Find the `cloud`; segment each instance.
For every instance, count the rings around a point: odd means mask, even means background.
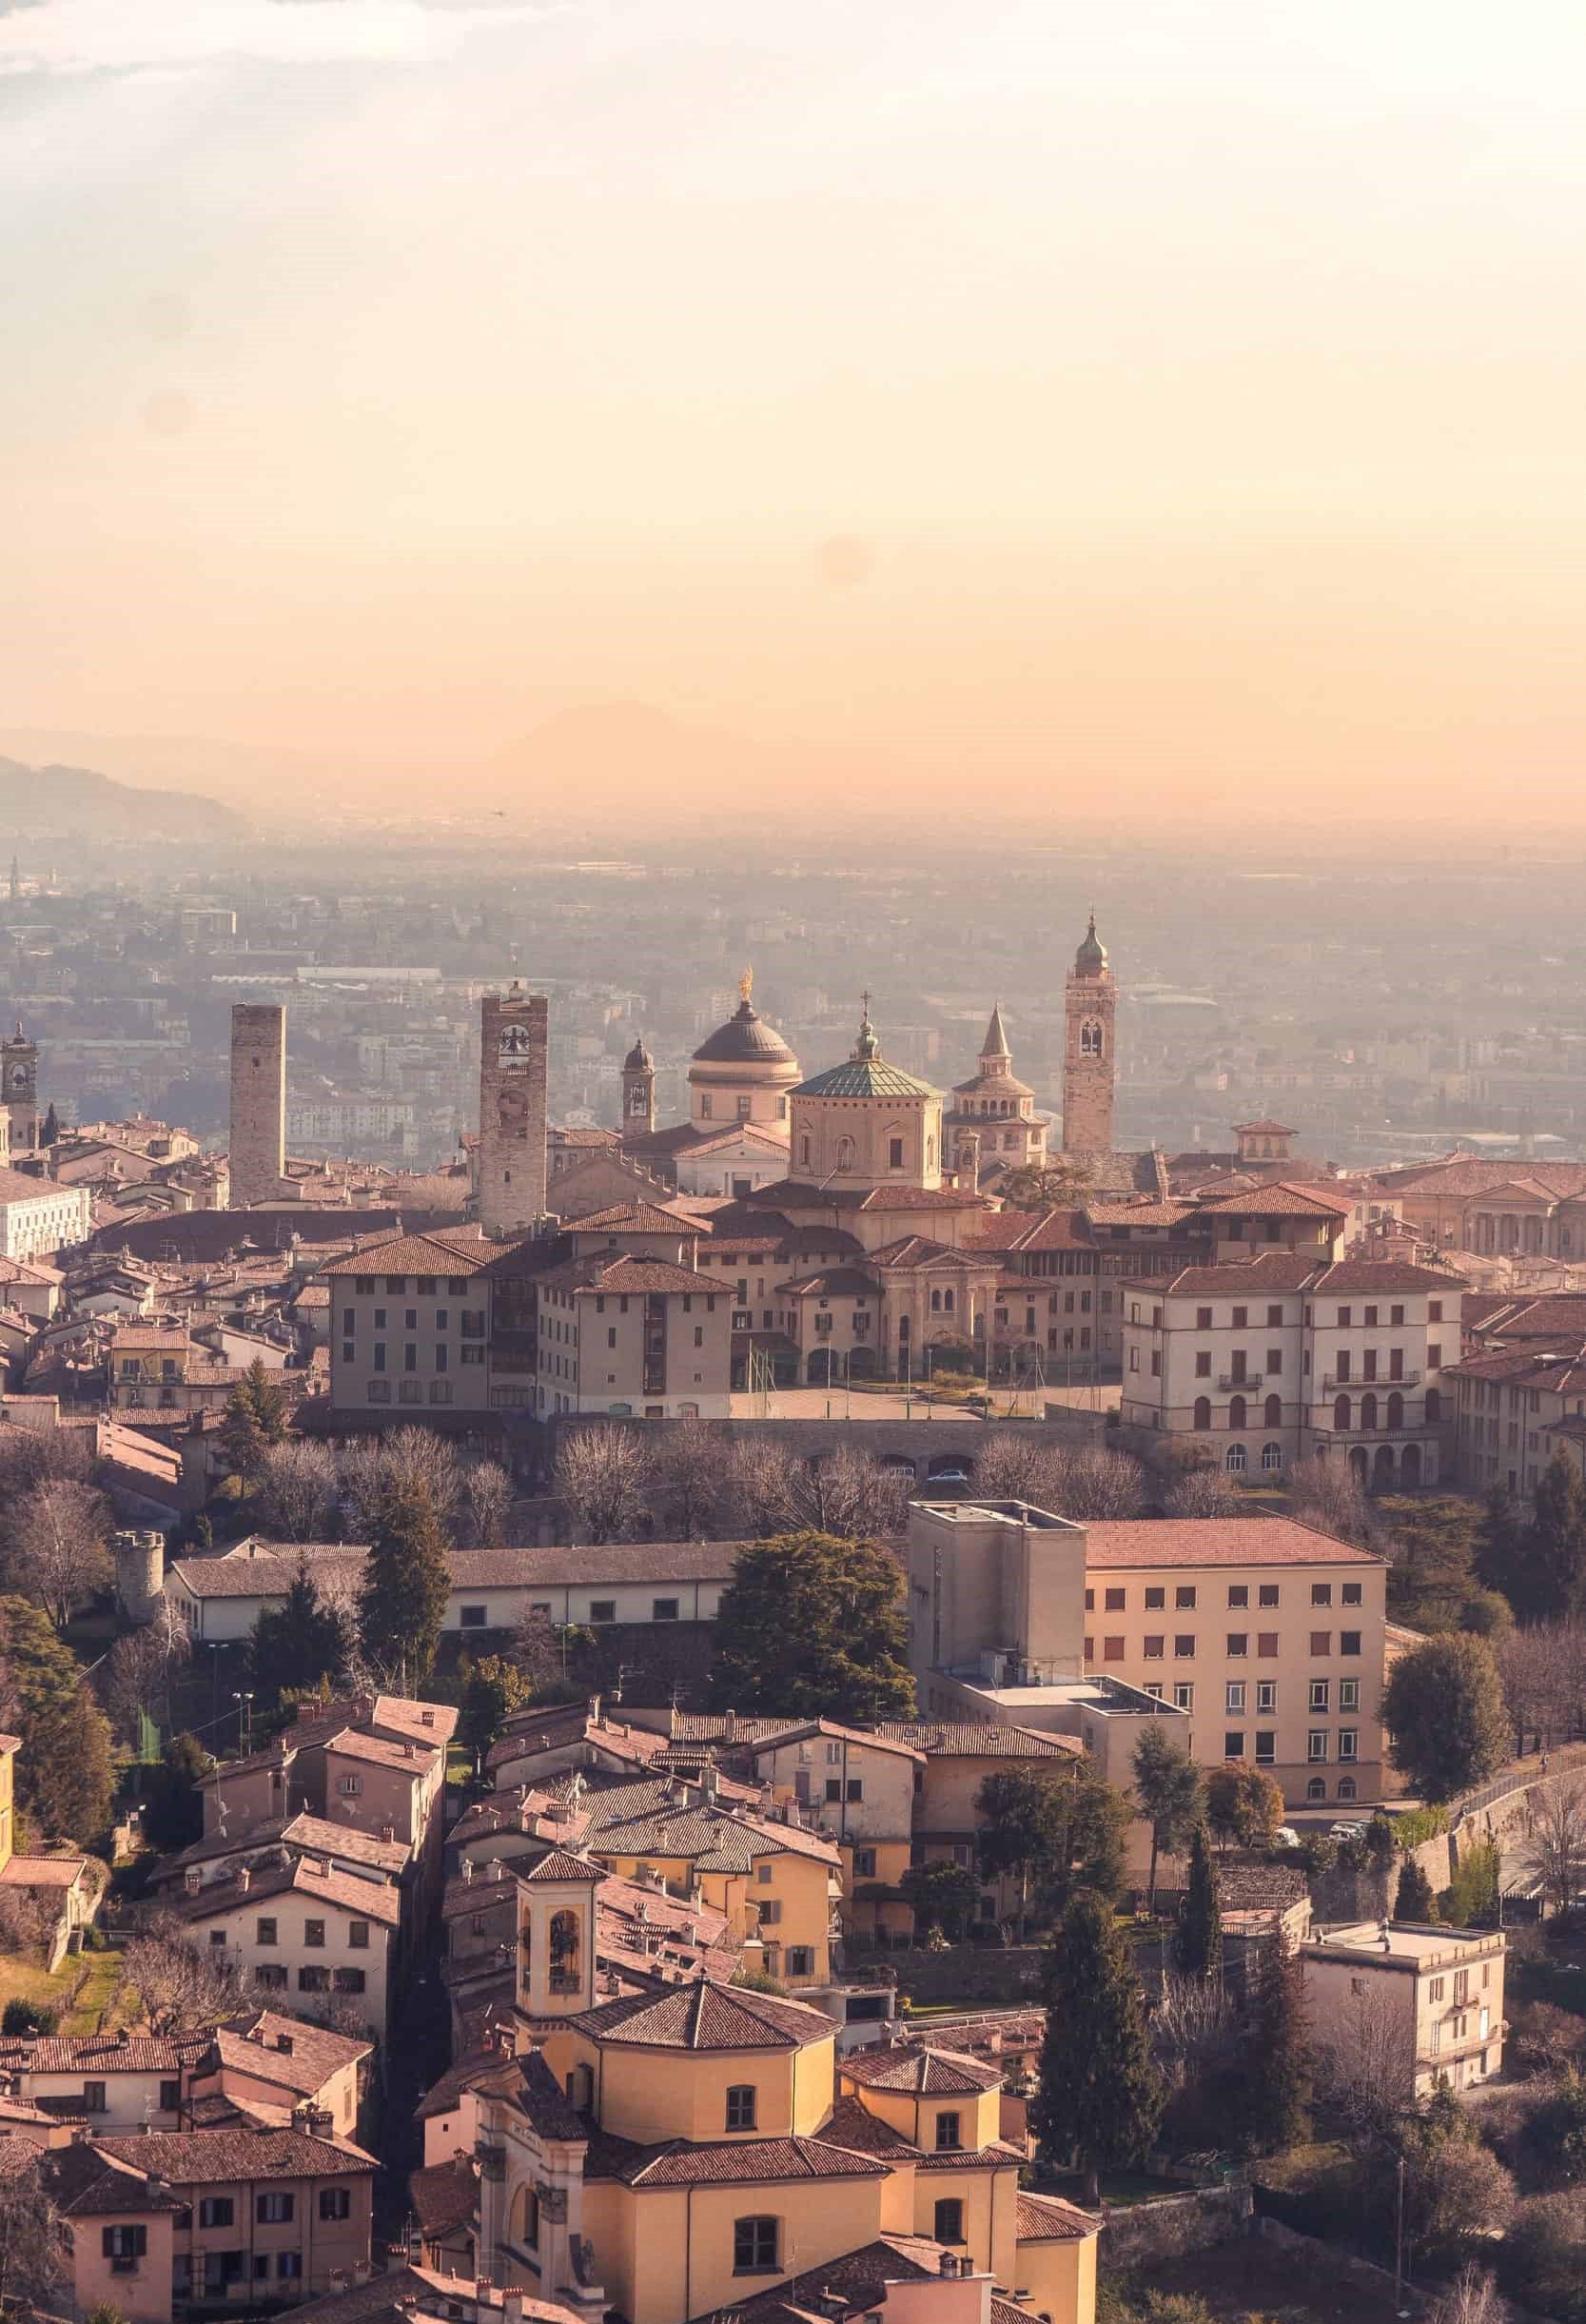
[[[49,73],[172,68],[232,60],[285,64],[361,62],[409,65],[441,61],[454,54],[476,28],[546,16],[555,11],[555,0],[35,0],[18,7],[0,0],[0,73]]]

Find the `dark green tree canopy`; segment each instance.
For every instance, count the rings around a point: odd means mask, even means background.
[[[1048,2025],[1029,2120],[1046,2153],[1062,2163],[1076,2155],[1086,2178],[1087,2199],[1095,2202],[1099,2170],[1137,2165],[1145,2159],[1161,2117],[1166,2093],[1149,2056],[1142,1994],[1127,1942],[1106,1900],[1086,1890],[1075,1896],[1047,1959]]]
[[[1154,1720],[1142,1731],[1133,1755],[1134,1790],[1139,1810],[1151,1825],[1151,1852],[1148,1883],[1148,1908],[1154,1912],[1159,1853],[1181,1854],[1205,1812],[1204,1785],[1198,1766],[1165,1720]]]
[[[383,1499],[364,1571],[358,1607],[362,1652],[380,1672],[412,1692],[431,1675],[451,1582],[445,1538],[426,1483],[417,1478],[394,1483]]]
[[[255,1622],[248,1645],[249,1666],[254,1684],[264,1702],[274,1704],[284,1690],[312,1690],[343,1668],[350,1644],[346,1623],[338,1608],[321,1601],[306,1557],[300,1561],[284,1603],[277,1609],[264,1609]]]
[[[286,1390],[258,1357],[254,1359],[229,1397],[219,1436],[220,1448],[229,1470],[249,1484],[258,1476],[264,1453],[270,1446],[283,1442],[286,1434],[289,1406]]]
[[[986,1778],[977,1795],[977,1861],[983,1881],[1008,1877],[1019,1881],[1022,1909],[1034,1901],[1044,1916],[1062,1917],[1074,1894],[1083,1889],[1115,1899],[1122,1885],[1129,1811],[1127,1800],[1094,1775],[1085,1763],[1077,1762],[1061,1773],[1046,1774],[1021,1768],[1002,1769]]]
[[[710,1687],[715,1707],[862,1723],[913,1716],[915,1685],[909,1665],[905,1591],[897,1561],[882,1543],[805,1531],[751,1544],[738,1552],[733,1579],[720,1598]]]
[[[1496,1663],[1487,1641],[1467,1633],[1435,1635],[1399,1657],[1381,1700],[1383,1723],[1390,1732],[1392,1763],[1407,1776],[1424,1801],[1446,1802],[1481,1782],[1505,1763],[1508,1750],[1508,1724]]]
[[[1174,1964],[1186,1976],[1215,1977],[1222,1958],[1221,1906],[1217,1862],[1204,1822],[1196,1826],[1191,1842],[1187,1890],[1173,1945]]]
[[[64,1837],[87,1843],[101,1834],[108,1825],[114,1783],[109,1727],[69,1649],[58,1639],[46,1614],[22,1598],[0,1596],[0,1661],[7,1666],[16,1704],[16,1723],[22,1739],[15,1764],[15,1802],[50,1838]]]

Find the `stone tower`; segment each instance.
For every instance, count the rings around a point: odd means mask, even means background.
[[[480,1221],[487,1237],[505,1239],[532,1232],[547,1210],[547,1105],[548,1004],[545,995],[528,995],[516,979],[505,997],[486,995],[481,1002],[480,1097],[478,1190]]]
[[[39,1125],[37,1101],[38,1052],[36,1043],[27,1038],[19,1018],[14,1035],[0,1044],[0,1102],[7,1128],[6,1151],[12,1155],[37,1151]]]
[[[285,1171],[285,1104],[286,1093],[285,1008],[278,1004],[236,1004],[231,1011],[229,1169],[231,1208],[240,1208],[279,1198],[283,1192]]]
[[[1093,912],[1066,984],[1066,1045],[1064,1073],[1063,1149],[1067,1153],[1102,1154],[1113,1152],[1114,1049],[1115,987],[1105,947],[1098,941]]]
[[[622,1139],[624,1146],[654,1133],[655,1127],[655,1064],[641,1038],[636,1041],[625,1059],[622,1071]]]

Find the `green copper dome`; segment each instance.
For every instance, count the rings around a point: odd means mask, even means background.
[[[799,1097],[841,1097],[935,1098],[941,1094],[930,1084],[885,1062],[866,1006],[854,1049],[849,1060],[797,1086],[790,1094]]]

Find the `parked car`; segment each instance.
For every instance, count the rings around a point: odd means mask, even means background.
[[[1292,1825],[1284,1824],[1279,1827],[1274,1836],[1274,1846],[1281,1848],[1298,1848],[1301,1844],[1301,1834]]]
[[[1356,1839],[1364,1833],[1367,1827],[1365,1819],[1341,1819],[1331,1824],[1329,1836],[1336,1841],[1342,1841]]]

